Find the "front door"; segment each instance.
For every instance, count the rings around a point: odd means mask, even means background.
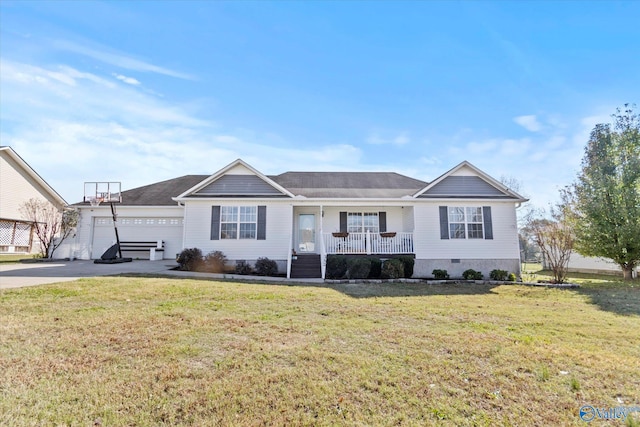
[[[298,220],[298,252],[315,252],[315,239],[316,229],[315,214],[300,214]]]

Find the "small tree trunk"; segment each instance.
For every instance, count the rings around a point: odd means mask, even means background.
[[[628,280],[632,280],[633,278],[633,273],[634,267],[632,266],[623,266],[622,269],[623,273],[623,277],[625,281]]]

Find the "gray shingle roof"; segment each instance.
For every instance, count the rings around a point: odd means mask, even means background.
[[[415,194],[429,183],[392,172],[285,172],[287,173],[268,177],[295,195],[301,195],[307,197],[345,198],[395,198]]]
[[[177,204],[171,197],[175,197],[206,179],[210,175],[187,175],[180,177],[136,188],[128,190],[122,192],[122,205],[143,206],[176,206]],[[87,205],[90,203],[77,203],[80,206]]]
[[[414,194],[426,186],[425,182],[395,173],[379,172],[289,172],[279,175],[268,177],[295,195],[301,195],[307,197],[345,198],[395,198]],[[187,175],[176,178],[128,190],[122,192],[122,205],[137,206],[175,206],[176,202],[171,199],[177,196],[207,179],[210,175]],[[78,203],[77,205],[88,205],[88,203]]]

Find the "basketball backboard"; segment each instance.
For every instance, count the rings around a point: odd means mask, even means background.
[[[122,203],[121,182],[84,182],[84,197],[83,201],[89,203],[93,206],[97,206],[101,203]]]

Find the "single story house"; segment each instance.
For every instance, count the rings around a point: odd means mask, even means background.
[[[305,275],[295,265],[304,261],[318,266],[311,275],[324,278],[326,257],[331,254],[378,255],[382,258],[403,254],[415,257],[414,277],[432,277],[433,269],[446,269],[452,277],[460,277],[465,269],[473,268],[487,276],[492,269],[501,269],[520,274],[520,264],[516,210],[525,199],[465,160],[430,183],[395,173],[377,172],[288,172],[268,177],[241,160],[237,160],[210,176],[188,175],[122,192],[122,203],[117,205],[119,235],[121,240],[164,240],[164,258],[173,259],[183,248],[200,248],[204,254],[221,250],[230,261],[244,260],[251,263],[262,256],[277,261],[280,271],[291,277]],[[82,259],[97,259],[115,240],[110,208],[106,205],[93,206],[81,203],[74,206],[82,213],[75,239],[68,242],[75,257]]]
[[[0,253],[37,253],[41,251],[40,243],[34,234],[33,222],[21,212],[21,205],[33,198],[44,201],[59,210],[63,209],[67,204],[65,200],[21,157],[10,146],[0,146]]]

